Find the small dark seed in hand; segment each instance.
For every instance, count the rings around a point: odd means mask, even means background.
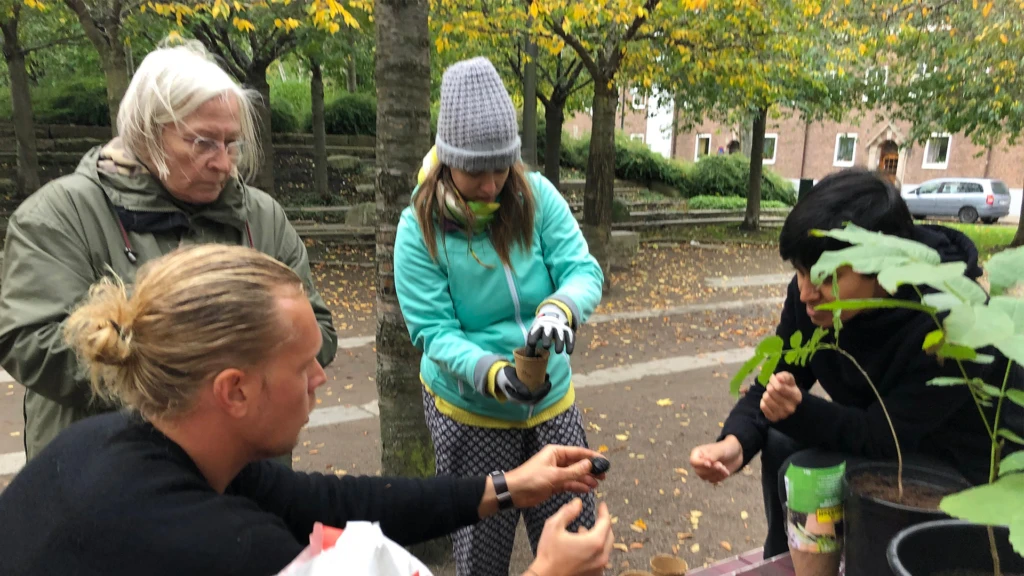
[[[610,461],[604,458],[600,457],[594,457],[590,459],[592,464],[592,468],[591,473],[594,475],[599,475],[604,473],[608,471],[610,467]]]

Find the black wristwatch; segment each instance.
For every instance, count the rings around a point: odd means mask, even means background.
[[[497,498],[499,510],[506,510],[513,509],[514,505],[511,493],[509,491],[506,479],[503,471],[495,471],[490,474]]]

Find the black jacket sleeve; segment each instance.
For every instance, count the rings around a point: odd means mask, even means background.
[[[479,520],[478,509],[486,484],[486,477],[463,478],[445,477],[418,479],[349,476],[337,477],[320,474],[294,472],[270,460],[248,465],[231,484],[226,492],[254,500],[263,510],[281,517],[299,542],[307,541],[315,522],[342,528],[350,521],[378,522],[384,535],[400,544],[409,545],[446,535]]]
[[[955,362],[949,360],[944,366],[920,349],[926,333],[935,327],[924,324],[920,329],[913,331],[900,347],[894,357],[904,360],[901,365],[889,365],[885,374],[875,376],[875,384],[880,391],[904,453],[917,451],[923,440],[948,422],[951,417],[973,400],[967,386],[932,386],[927,383],[938,376],[960,377],[961,373]],[[847,406],[805,393],[801,402],[790,417],[772,425],[779,431],[807,445],[873,459],[895,458],[896,449],[891,430],[881,404],[876,400],[865,407]],[[965,362],[969,376],[984,375],[992,368]],[[856,373],[850,360],[841,357],[834,360],[839,363],[846,363],[850,369],[846,373]],[[857,385],[868,387],[859,376]],[[836,354],[829,350],[819,354]],[[1005,369],[1005,360],[1000,366]]]
[[[743,448],[745,466],[763,447],[770,423],[760,411],[760,401],[765,388],[754,380],[732,410],[725,422],[719,440],[731,435],[735,435]],[[786,299],[779,323],[775,333],[782,338],[788,347],[792,334],[802,328],[798,325],[799,311],[803,305],[800,301],[795,275],[789,286]],[[787,364],[783,359],[774,372],[791,372],[799,387],[805,391],[809,390],[817,381],[809,365],[802,367]],[[804,328],[803,340],[807,341],[811,336],[813,329],[809,332]]]

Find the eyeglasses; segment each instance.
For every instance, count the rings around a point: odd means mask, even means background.
[[[200,136],[190,137],[180,136],[185,142],[192,144],[192,154],[195,159],[207,159],[221,151],[223,149],[233,162],[237,162],[245,148],[246,142],[238,140],[225,143],[221,141]]]

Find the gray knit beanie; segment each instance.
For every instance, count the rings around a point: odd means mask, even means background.
[[[495,171],[510,167],[520,160],[521,141],[518,134],[516,113],[511,99],[499,75],[489,60],[482,56],[454,64],[445,71],[442,79],[440,107],[435,141],[438,160],[444,165],[468,172]]]

